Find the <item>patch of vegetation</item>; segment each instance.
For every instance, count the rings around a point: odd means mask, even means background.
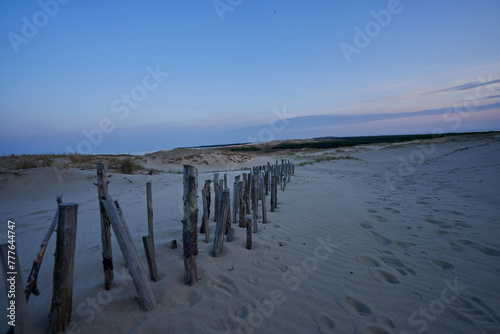
[[[140,170],[144,170],[145,168],[141,165],[133,161],[132,158],[128,157],[126,158],[121,160],[120,167],[120,171],[125,174],[133,174],[134,172],[135,171]]]
[[[49,167],[53,165],[54,161],[53,155],[47,154],[39,154],[35,155],[24,155],[19,157],[13,169],[25,169],[41,167]]]
[[[240,147],[232,148],[231,151],[236,152],[245,152],[256,151],[260,151],[263,149],[255,146],[243,146],[245,147]]]
[[[473,132],[469,133],[454,133],[432,134],[399,135],[379,136],[340,137],[332,137],[316,138],[317,142],[301,143],[284,143],[273,147],[273,149],[295,149],[312,148],[325,149],[363,145],[383,143],[395,143],[416,140],[432,139],[455,136],[472,136],[480,134],[494,133],[496,132]]]

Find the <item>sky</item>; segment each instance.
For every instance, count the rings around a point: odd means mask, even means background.
[[[105,1],[51,0],[29,1],[0,0],[0,155],[38,153],[141,153],[178,147],[251,142],[297,138],[500,130],[500,0],[419,0],[361,1],[235,0]]]

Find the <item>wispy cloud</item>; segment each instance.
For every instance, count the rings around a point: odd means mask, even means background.
[[[493,84],[500,83],[500,79],[496,79],[498,80],[494,80],[487,82],[480,82],[476,81],[456,86],[450,87],[443,89],[426,92],[422,93],[421,95],[430,95],[447,92],[454,92],[467,90],[476,88],[482,86],[487,86]]]

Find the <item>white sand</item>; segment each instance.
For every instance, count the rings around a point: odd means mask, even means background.
[[[134,298],[135,290],[124,266],[124,260],[115,239],[113,244],[116,285],[110,292],[103,289],[99,216],[94,172],[77,170],[61,171],[61,183],[51,167],[20,171],[21,175],[1,174],[0,187],[1,197],[0,210],[5,227],[7,219],[15,220],[19,254],[25,280],[54,213],[56,196],[62,193],[64,202],[79,202],[79,208],[72,319],[74,333],[442,333],[500,333],[500,176],[500,137],[491,136],[478,139],[451,139],[318,152],[316,156],[344,156],[348,154],[361,160],[334,160],[298,167],[285,192],[278,191],[279,207],[276,212],[268,214],[269,224],[259,226],[251,252],[245,248],[245,230],[236,226],[236,241],[225,243],[223,257],[211,258],[212,243],[204,243],[204,235],[199,235],[198,273],[201,279],[196,286],[185,286],[182,248],[170,250],[170,240],[181,238],[182,175],[172,174],[125,176],[115,173],[110,179],[109,192],[121,204],[136,245],[147,269],[141,238],[147,231],[145,182],[152,181],[157,259],[160,281],[150,284],[158,300],[154,312],[143,312]],[[29,309],[35,333],[47,333],[52,291],[52,272],[55,241],[52,237],[37,281],[42,295],[30,297]],[[213,174],[199,173],[199,188]],[[216,158],[205,170],[224,169],[224,165],[214,165]],[[0,293],[0,305],[6,305],[5,293]],[[7,325],[3,316],[0,331],[5,332]],[[294,157],[297,164],[310,158]],[[210,228],[213,235],[214,224],[211,218]],[[414,166],[404,165],[409,160],[414,162]],[[236,172],[230,172],[231,183]]]

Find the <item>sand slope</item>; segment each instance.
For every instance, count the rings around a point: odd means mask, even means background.
[[[3,220],[12,219],[17,223],[17,240],[25,279],[54,213],[56,195],[63,193],[63,201],[79,203],[73,318],[73,331],[84,333],[429,333],[500,333],[500,194],[500,138],[494,136],[479,139],[448,139],[393,145],[381,145],[316,152],[315,156],[350,156],[358,159],[339,159],[298,167],[285,192],[278,191],[279,207],[254,237],[254,250],[246,250],[244,229],[236,228],[236,240],[231,243],[224,242],[224,255],[219,258],[211,258],[212,243],[207,244],[200,234],[198,262],[200,282],[192,287],[184,285],[182,249],[169,249],[169,240],[181,238],[182,174],[111,176],[109,191],[121,204],[139,253],[145,259],[140,236],[147,234],[145,182],[152,181],[157,261],[161,281],[150,284],[159,302],[154,312],[143,312],[134,298],[135,292],[116,241],[113,245],[116,281],[115,289],[104,291],[101,261],[99,214],[93,171],[65,170],[60,183],[51,167],[22,171],[22,176],[2,175],[0,212]],[[47,333],[50,307],[54,242],[52,238],[39,277],[40,297],[32,296],[29,305],[35,333]],[[212,173],[200,173],[199,184],[212,177]],[[295,158],[297,163],[310,159],[307,153]],[[5,294],[0,294],[0,304],[6,304]],[[237,173],[230,171],[230,183]],[[3,321],[0,330],[7,329]]]

